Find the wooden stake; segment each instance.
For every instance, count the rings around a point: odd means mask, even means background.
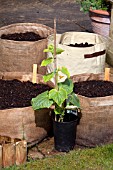
[[[57,64],[56,51],[56,18],[54,18],[54,70],[57,69]],[[58,86],[57,88],[57,82],[58,76],[59,75],[55,74],[55,87],[57,90]]]
[[[13,143],[9,143],[7,144],[3,144],[3,167],[6,167],[11,166],[15,164],[15,157],[16,159],[15,154],[15,145]]]
[[[36,83],[37,71],[37,64],[33,64],[33,72],[32,83]]]
[[[56,49],[56,18],[54,18],[54,70],[58,69],[57,68],[57,62]],[[58,74],[55,74],[55,88],[57,91],[58,87],[57,83],[58,79]],[[56,119],[56,114],[55,116],[55,121]]]
[[[2,169],[2,145],[0,145],[0,169]]]
[[[111,80],[110,79],[110,68],[105,68],[105,76],[104,80],[107,81]]]
[[[20,165],[26,162],[27,158],[27,143],[24,139],[23,141],[16,142],[16,165]]]

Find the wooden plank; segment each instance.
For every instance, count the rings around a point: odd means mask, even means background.
[[[24,139],[23,141],[16,142],[16,165],[19,165],[25,163],[27,159],[27,143]]]
[[[13,143],[9,143],[7,144],[3,144],[3,167],[6,167],[11,166],[15,164],[15,145]]]
[[[2,169],[2,145],[0,145],[0,169]]]

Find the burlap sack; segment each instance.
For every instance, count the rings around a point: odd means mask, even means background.
[[[105,59],[106,55],[105,52],[106,48],[106,44],[103,37],[99,35],[91,33],[81,32],[67,32],[63,34],[57,34],[56,38],[57,43],[57,47],[61,48],[65,51],[62,54],[58,55],[57,56],[57,66],[60,67],[64,66],[68,68],[69,71],[71,76],[74,75],[85,73],[93,73],[97,74],[98,73],[102,73],[104,69],[105,65]],[[94,46],[90,47],[81,48],[77,47],[71,47],[67,45],[72,44],[79,43],[77,44],[84,43],[86,42],[89,44],[94,44]],[[48,38],[48,44],[53,44],[53,35],[50,35]],[[54,69],[53,64],[50,64],[47,69],[48,69],[48,72],[50,72]],[[51,54],[47,55],[50,56],[50,55]]]
[[[37,143],[39,142],[43,139],[51,132],[52,124],[51,118],[49,114],[51,110],[47,109],[43,109],[39,111],[34,111],[31,106],[29,107],[20,108],[16,108],[10,109],[0,110],[0,121],[1,119],[0,128],[0,135],[3,136],[8,136],[8,137],[21,139],[25,138],[28,143],[33,143],[35,140]],[[22,81],[32,80],[32,74],[30,73],[13,73],[9,72],[11,73],[0,73],[1,76],[2,74],[2,79],[18,79]],[[43,82],[42,77],[41,75],[37,75],[37,82],[41,83]],[[12,73],[12,77],[11,75]]]
[[[113,96],[99,97],[94,98],[90,98],[79,95],[77,96],[79,97],[82,110],[82,117],[81,117],[79,125],[77,127],[77,131],[76,142],[79,146],[80,145],[91,147],[95,147],[95,146],[104,144],[111,143],[113,142]],[[99,80],[103,79],[103,75],[101,74],[82,74],[84,75],[74,76],[72,77],[73,81],[74,82],[90,80]],[[92,90],[94,90],[93,88]]]
[[[3,72],[11,71],[20,72],[31,72],[32,70],[32,65],[36,63],[37,65],[38,63],[38,73],[44,74],[45,72],[45,68],[40,68],[40,64],[43,59],[46,58],[46,54],[42,51],[47,47],[47,38],[52,32],[53,34],[53,29],[44,25],[35,23],[16,23],[18,24],[14,24],[6,26],[0,28],[0,37],[1,37],[2,34],[11,34],[18,33],[33,32],[39,35],[44,39],[37,41],[21,41],[5,40],[0,38],[0,67],[0,71]]]
[[[113,67],[113,39],[111,39],[110,36],[107,40],[107,48],[106,57],[106,61],[109,65]]]

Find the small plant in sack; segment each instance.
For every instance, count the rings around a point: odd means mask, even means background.
[[[54,66],[54,71],[43,76],[44,81],[47,82],[54,79],[55,86],[50,91],[46,91],[42,93],[36,97],[32,99],[31,103],[34,110],[37,110],[45,108],[52,108],[53,110],[52,116],[53,120],[53,127],[54,137],[55,149],[59,151],[68,152],[68,151],[73,149],[75,144],[76,130],[78,120],[79,116],[80,106],[79,99],[75,93],[73,91],[74,84],[70,78],[70,74],[67,68],[65,67],[57,68],[56,63],[56,59],[57,58],[53,57],[55,49],[53,45],[49,45],[47,49],[44,50],[44,52],[49,52],[53,55],[52,56],[42,61],[41,66],[46,66],[50,64],[50,63],[54,63],[55,67]],[[62,53],[63,51],[62,49],[58,48],[56,48],[56,53],[57,55]]]

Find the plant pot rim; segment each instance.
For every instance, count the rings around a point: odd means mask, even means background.
[[[58,123],[63,124],[67,124],[73,122],[77,122],[79,118],[78,115],[75,120],[67,121],[60,122],[56,121],[53,119],[53,122],[57,123],[60,124]]]
[[[90,12],[102,15],[110,16],[110,12],[109,12],[105,10],[100,10],[102,9],[93,10],[91,7],[89,11]]]

